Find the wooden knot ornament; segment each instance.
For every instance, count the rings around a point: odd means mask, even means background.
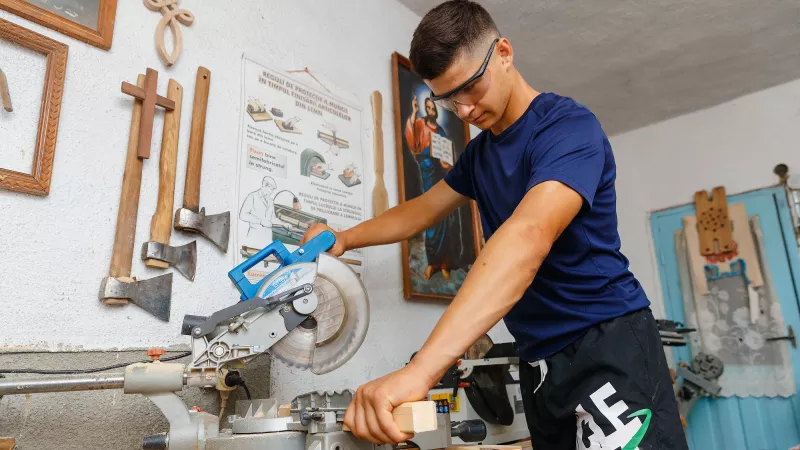
[[[163,16],[156,29],[155,40],[158,53],[166,65],[170,66],[174,64],[178,58],[182,49],[182,32],[179,23],[189,27],[192,24],[195,18],[191,12],[185,9],[179,9],[177,5],[179,0],[144,0],[144,3],[147,8],[153,11],[161,12]],[[164,37],[165,29],[168,24],[171,28],[174,40],[172,53],[167,53]]]

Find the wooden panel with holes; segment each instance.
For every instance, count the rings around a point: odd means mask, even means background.
[[[699,236],[701,255],[706,256],[734,251],[734,246],[726,196],[724,187],[720,186],[713,188],[710,200],[706,190],[695,192],[695,204],[697,220],[697,228]]]

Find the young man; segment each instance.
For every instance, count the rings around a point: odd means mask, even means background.
[[[461,288],[423,346],[406,367],[360,387],[344,418],[356,436],[377,443],[397,443],[411,438],[392,422],[391,409],[400,403],[423,399],[445,372],[481,336],[503,318],[519,349],[523,403],[534,449],[683,449],[687,448],[658,331],[645,294],[620,251],[615,204],[615,163],[609,143],[595,116],[587,108],[569,98],[533,90],[513,65],[514,50],[508,40],[501,37],[489,14],[475,2],[456,0],[440,4],[424,17],[413,35],[410,56],[413,68],[430,89],[436,106],[455,111],[460,118],[482,129],[444,179],[420,196],[338,235],[332,253],[338,255],[349,249],[399,242],[424,231],[471,198],[478,202],[486,243]],[[306,240],[326,228],[320,224],[307,232]]]

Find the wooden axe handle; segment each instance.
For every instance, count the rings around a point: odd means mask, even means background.
[[[195,211],[199,211],[200,183],[201,178],[202,160],[206,115],[211,77],[210,72],[207,68],[200,66],[197,73],[191,125],[191,129],[188,159],[186,173],[183,207]]]
[[[132,258],[134,246],[142,173],[143,162],[138,156],[139,134],[143,102],[135,98],[133,107],[128,146],[121,191],[115,237],[109,276],[115,278],[129,278],[131,273]],[[146,77],[140,73],[137,80],[137,86],[144,87]]]
[[[172,214],[174,203],[174,196],[176,176],[176,169],[183,88],[175,79],[169,79],[167,98],[175,103],[174,110],[165,112],[159,168],[159,187],[156,211],[152,218],[150,233],[150,242],[157,242],[168,245],[170,241],[172,225]],[[150,267],[167,268],[170,263],[152,259],[146,259],[145,264]]]

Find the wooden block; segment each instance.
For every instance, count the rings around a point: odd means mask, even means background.
[[[272,120],[272,116],[267,112],[259,113],[253,113],[248,111],[248,113],[255,122],[258,122]]]
[[[279,418],[288,417],[291,415],[291,404],[286,404],[282,405],[279,405],[278,410],[278,416]]]
[[[393,410],[393,417],[400,430],[407,433],[416,433],[436,430],[437,426],[436,405],[434,401],[421,401],[417,402],[411,402],[402,404]]]
[[[0,450],[13,450],[15,447],[15,438],[12,438],[0,437]]]
[[[400,430],[405,433],[413,433],[411,434],[436,430],[438,423],[436,413],[436,405],[434,401],[421,401],[417,402],[410,402],[402,404],[393,410],[393,417]],[[343,425],[342,431],[350,431],[349,427]]]

